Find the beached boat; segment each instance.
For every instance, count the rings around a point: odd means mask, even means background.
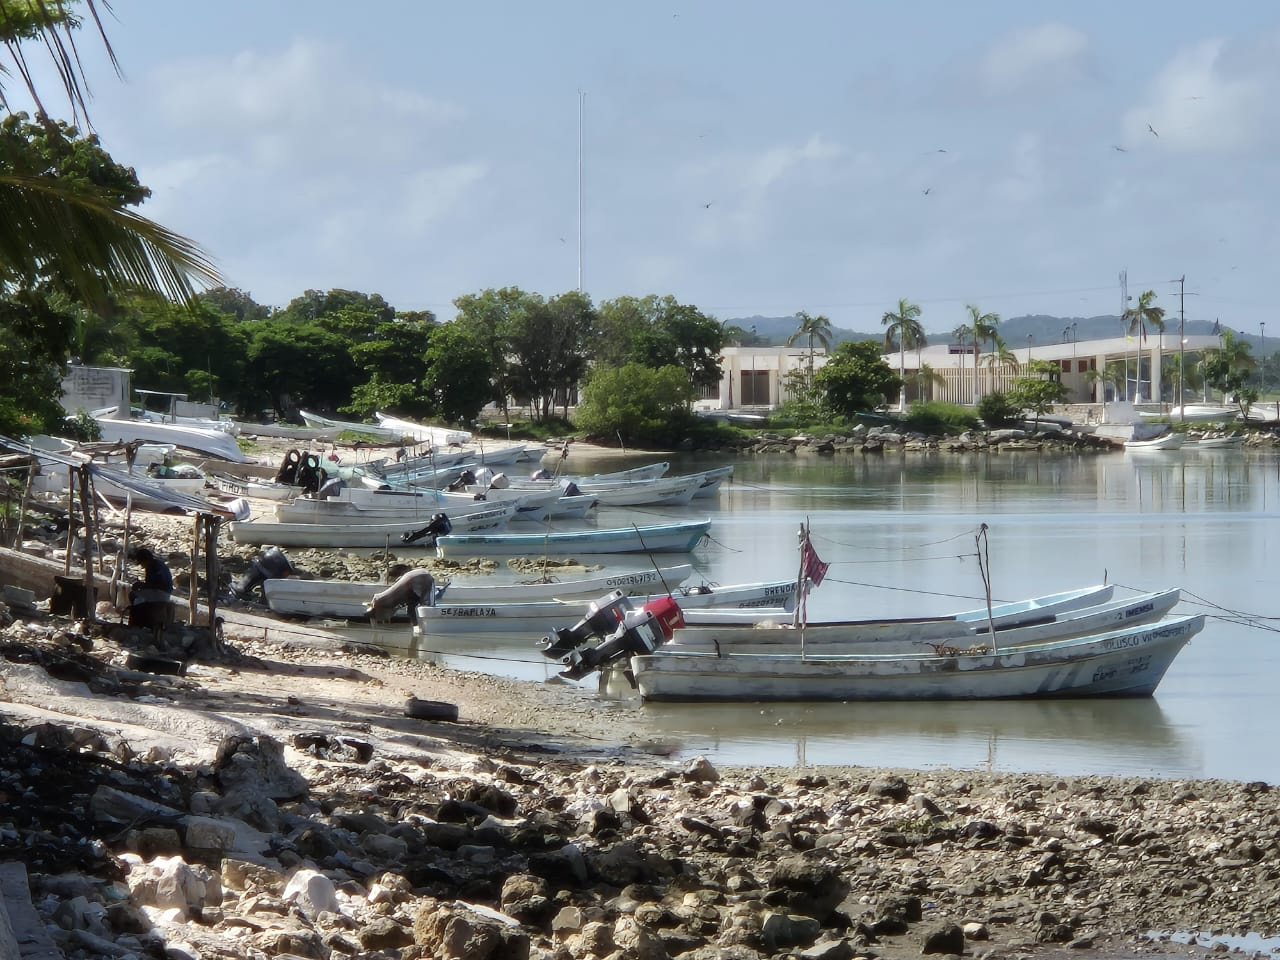
[[[235,438],[225,431],[131,419],[114,419],[107,417],[94,417],[99,428],[101,440],[112,442],[131,442],[136,440],[154,443],[169,444],[204,455],[236,463],[248,463],[252,460],[241,450]]]
[[[1125,451],[1169,451],[1181,448],[1185,441],[1185,434],[1171,430],[1153,438],[1140,440],[1132,439],[1124,442]]]
[[[482,604],[561,600],[579,598],[585,601],[614,590],[645,595],[655,589],[672,589],[685,582],[693,573],[692,565],[683,564],[662,568],[650,568],[626,572],[606,572],[567,579],[548,579],[526,582],[494,582],[494,578],[448,579],[437,586],[437,601]],[[367,616],[367,607],[374,594],[386,589],[386,583],[282,578],[264,580],[263,591],[268,607],[278,615],[359,619]]]
[[[1187,440],[1184,444],[1184,448],[1193,448],[1199,450],[1218,449],[1236,447],[1243,445],[1246,437],[1242,434],[1232,434],[1230,435],[1208,436]]]
[[[270,545],[285,547],[379,547],[394,546],[400,549],[431,546],[434,538],[429,535],[417,536],[436,519],[436,514],[428,518],[409,519],[386,523],[369,523],[356,520],[344,522],[275,522],[258,519],[232,523],[227,527],[231,539],[239,544]],[[497,530],[505,526],[514,514],[517,504],[512,501],[491,504],[483,503],[474,513],[447,518],[453,529],[464,531],[463,536],[480,536],[467,531]]]
[[[588,598],[557,598],[548,600],[500,602],[458,602],[458,598],[445,595],[434,604],[418,606],[418,623],[426,634],[449,632],[491,632],[528,629],[531,625],[544,624],[549,627],[564,622],[567,616],[583,612],[589,604]],[[736,609],[766,610],[778,615],[795,605],[795,581],[789,580],[720,586],[698,585],[686,587],[669,584],[644,596],[633,592],[634,603],[640,604],[655,596],[670,596],[676,599],[686,617],[705,611],[709,617],[717,618],[722,611]]]
[[[712,497],[717,495],[723,482],[733,475],[734,469],[732,465],[711,469],[702,473],[703,482],[694,495],[695,499]]]
[[[422,424],[388,415],[377,411],[375,415],[380,425],[387,429],[397,431],[404,437],[410,437],[419,442],[430,443],[434,446],[443,447],[454,445],[466,445],[472,441],[472,432],[449,428]]]
[[[625,553],[690,552],[704,539],[710,529],[711,519],[580,531],[551,531],[543,533],[450,534],[437,538],[437,552],[442,557],[451,558],[496,555],[520,555],[533,557],[549,555],[579,555]]]
[[[548,514],[548,506],[558,498],[557,492],[542,493],[531,492],[524,496],[480,499],[468,494],[453,494],[432,490],[419,491],[377,490],[348,485],[327,498],[301,497],[278,503],[274,506],[275,521],[290,523],[390,523],[402,520],[424,522],[434,514],[443,512],[453,521],[458,521],[498,503],[513,502],[511,518],[516,519],[524,510],[529,513],[528,519],[545,520]]]
[[[227,495],[267,500],[286,500],[301,495],[301,487],[272,481],[247,479],[234,477],[223,474],[209,474],[209,481],[217,489]]]
[[[399,430],[379,423],[366,423],[346,421],[326,417],[299,409],[298,413],[309,428],[332,431],[336,435],[345,432],[366,435],[389,441],[401,441],[407,436]]]

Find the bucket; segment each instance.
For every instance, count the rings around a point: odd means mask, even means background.
[[[96,604],[97,589],[91,586],[86,587],[84,580],[80,577],[61,576],[55,575],[53,589],[50,599],[50,613],[57,615],[70,616],[75,619],[84,619],[91,616]]]

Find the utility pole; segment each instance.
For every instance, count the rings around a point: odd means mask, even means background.
[[[1179,349],[1179,377],[1178,381],[1179,391],[1179,422],[1185,422],[1185,403],[1184,380],[1185,358],[1185,274],[1179,277],[1180,291],[1180,326]]]
[[[1128,309],[1127,280],[1127,270],[1122,270],[1119,275],[1119,279],[1121,295],[1121,314],[1122,332],[1126,339],[1124,357],[1124,400],[1129,401],[1128,347],[1127,345],[1128,331],[1125,314]]]

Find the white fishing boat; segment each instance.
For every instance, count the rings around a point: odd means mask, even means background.
[[[1185,441],[1185,434],[1171,430],[1155,437],[1141,440],[1132,439],[1124,442],[1124,447],[1127,452],[1156,451],[1169,451],[1176,450],[1182,447]]]
[[[461,602],[447,595],[431,605],[417,607],[418,623],[427,635],[460,632],[491,632],[528,629],[532,625],[552,626],[586,610],[590,602],[584,598],[562,598],[522,602]],[[768,610],[780,615],[795,604],[795,581],[785,580],[721,586],[700,585],[683,587],[671,585],[645,595],[631,594],[636,604],[640,604],[656,596],[674,596],[687,617],[706,608],[714,616],[725,610],[738,609]]]
[[[210,483],[223,493],[234,496],[266,500],[287,500],[301,494],[301,489],[296,486],[264,480],[257,480],[233,477],[223,474],[210,474],[209,479]]]
[[[324,499],[308,496],[275,503],[274,520],[284,523],[365,523],[424,522],[443,511],[456,525],[472,514],[484,512],[499,503],[508,502],[501,499],[479,500],[469,495],[454,495],[432,490],[422,491],[376,490],[349,485]],[[554,495],[531,494],[544,519],[546,515],[545,506],[535,499],[554,500]],[[524,503],[522,498],[511,499],[510,517],[514,519]]]
[[[1246,437],[1242,434],[1229,434],[1231,435],[1207,436],[1187,440],[1184,444],[1184,448],[1193,448],[1197,450],[1205,450],[1238,447],[1244,444]]]
[[[706,537],[711,525],[710,519],[637,526],[594,529],[582,531],[550,531],[543,533],[450,534],[439,537],[436,542],[438,555],[448,558],[501,555],[532,556],[563,555],[567,556],[623,553],[690,552]]]
[[[339,420],[302,410],[297,411],[309,428],[332,431],[335,435],[345,432],[366,435],[389,441],[401,441],[407,436],[399,430],[379,423],[367,423]]]
[[[284,547],[381,547],[394,546],[399,549],[432,546],[436,536],[428,530],[436,522],[437,514],[427,518],[411,519],[388,523],[348,522],[276,522],[257,519],[228,524],[228,531],[232,540],[240,544],[269,545]],[[516,509],[516,502],[483,504],[474,512],[448,520],[454,530],[461,530],[463,536],[481,536],[480,531],[501,529],[509,522]]]
[[[1117,629],[1157,620],[1171,612],[1180,599],[1180,589],[1173,588],[1077,606],[1064,605],[1053,612],[1020,617],[1003,615],[996,624],[994,640],[986,615],[976,619],[870,620],[814,623],[802,627],[791,618],[779,619],[763,618],[753,626],[735,623],[713,623],[686,615],[686,627],[680,628],[662,649],[681,651],[768,653],[786,652],[839,653],[939,652],[949,649],[969,649],[977,645],[994,646],[998,649]]]
[[[646,595],[652,590],[677,588],[693,575],[692,565],[680,565],[623,572],[607,572],[565,579],[548,578],[522,582],[495,582],[495,578],[456,578],[439,582],[436,599],[466,604],[487,604],[563,600],[580,598],[585,602],[604,593],[615,590]],[[357,619],[364,618],[373,595],[387,588],[385,583],[363,581],[307,580],[291,577],[265,580],[262,587],[268,607],[279,615]]]
[[[731,464],[723,467],[711,469],[702,473],[703,482],[694,495],[695,499],[712,497],[717,495],[723,482],[733,476],[734,468]]]
[[[375,415],[380,425],[387,429],[399,431],[402,437],[410,437],[419,442],[429,443],[438,447],[448,447],[452,445],[465,445],[471,442],[473,434],[468,431],[417,423],[376,411]]]
[[[599,480],[584,479],[565,480],[509,479],[510,489],[523,490],[542,490],[558,487],[566,490],[575,489],[580,493],[595,496],[600,505],[610,507],[671,505],[688,505],[706,483],[703,473],[670,477],[665,476],[647,479]],[[722,476],[712,480],[717,489]]]
[[[682,652],[661,648],[631,656],[627,664],[642,699],[650,701],[747,701],[965,700],[1068,697],[1131,697],[1152,695],[1181,648],[1204,627],[1204,615],[1168,618],[1152,624],[1016,647],[914,654],[727,654]]]
[[[1221,422],[1239,419],[1239,408],[1233,405],[1202,403],[1190,403],[1185,405],[1158,405],[1154,407],[1136,408],[1135,413],[1144,420],[1153,421],[1184,422]]]

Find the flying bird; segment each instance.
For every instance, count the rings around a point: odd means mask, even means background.
[[[1127,152],[1126,148],[1118,145],[1113,145],[1113,150],[1120,152]]]
[[[712,202],[707,202],[703,204],[704,209],[708,209],[712,206]]]
[[[931,187],[927,187],[923,189],[922,194],[928,196],[931,192]]]
[[[1158,138],[1159,136],[1158,132],[1154,129],[1150,123],[1148,123],[1147,128],[1152,134]]]

